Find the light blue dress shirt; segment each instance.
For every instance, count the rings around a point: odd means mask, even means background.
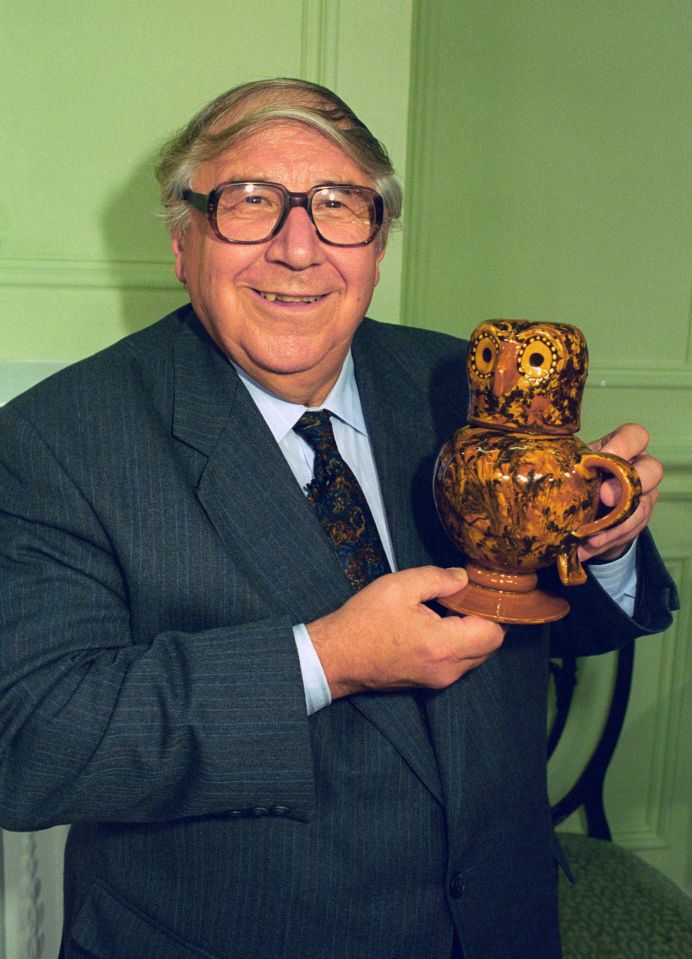
[[[372,513],[392,570],[396,567],[380,486],[356,383],[352,356],[349,351],[337,381],[320,408],[327,408],[334,414],[333,429],[339,451],[358,479]],[[283,400],[268,392],[239,367],[233,364],[279,446],[303,491],[313,478],[314,452],[306,441],[293,431],[293,427],[308,407]],[[293,626],[303,679],[308,715],[331,703],[330,690],[320,661],[304,623]],[[636,588],[636,551],[633,545],[624,556],[613,562],[592,566],[591,571],[604,590],[629,615],[633,613]]]

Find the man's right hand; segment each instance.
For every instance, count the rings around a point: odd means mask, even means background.
[[[405,687],[443,688],[449,686],[467,671],[481,664],[503,643],[506,627],[475,616],[440,616],[426,605],[426,601],[449,596],[466,586],[467,578],[463,570],[426,566],[382,576],[357,593],[336,611],[308,624],[307,628],[327,678],[333,698],[373,689],[395,689]]]

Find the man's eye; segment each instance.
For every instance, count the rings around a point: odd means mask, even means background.
[[[332,196],[318,196],[313,199],[313,211],[321,212],[323,211],[340,210],[346,207],[343,201]]]
[[[365,219],[369,218],[370,213],[368,205],[356,196],[348,196],[336,197],[332,195],[319,199],[319,201],[313,205],[313,212],[318,214],[332,214],[337,213],[341,216],[357,219]]]
[[[230,190],[223,194],[216,214],[224,217],[248,215],[252,212],[252,214],[273,212],[280,207],[280,202],[272,195],[265,192],[242,192]]]

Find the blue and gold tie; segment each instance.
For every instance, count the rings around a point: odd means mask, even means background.
[[[314,478],[307,486],[308,500],[314,508],[323,528],[333,545],[347,577],[355,590],[359,590],[376,578],[391,570],[373,517],[361,487],[349,466],[343,459],[337,447],[330,419],[331,411],[324,410],[304,413],[294,427],[295,431],[306,440],[315,452]]]

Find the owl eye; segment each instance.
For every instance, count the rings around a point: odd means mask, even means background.
[[[491,375],[495,367],[498,351],[496,341],[491,337],[487,335],[481,335],[472,348],[471,359],[473,367],[476,372],[479,376],[486,377]]]
[[[524,346],[519,356],[519,366],[522,373],[531,378],[543,379],[554,370],[557,358],[555,350],[551,343],[546,339],[540,338],[535,338],[528,341]]]

